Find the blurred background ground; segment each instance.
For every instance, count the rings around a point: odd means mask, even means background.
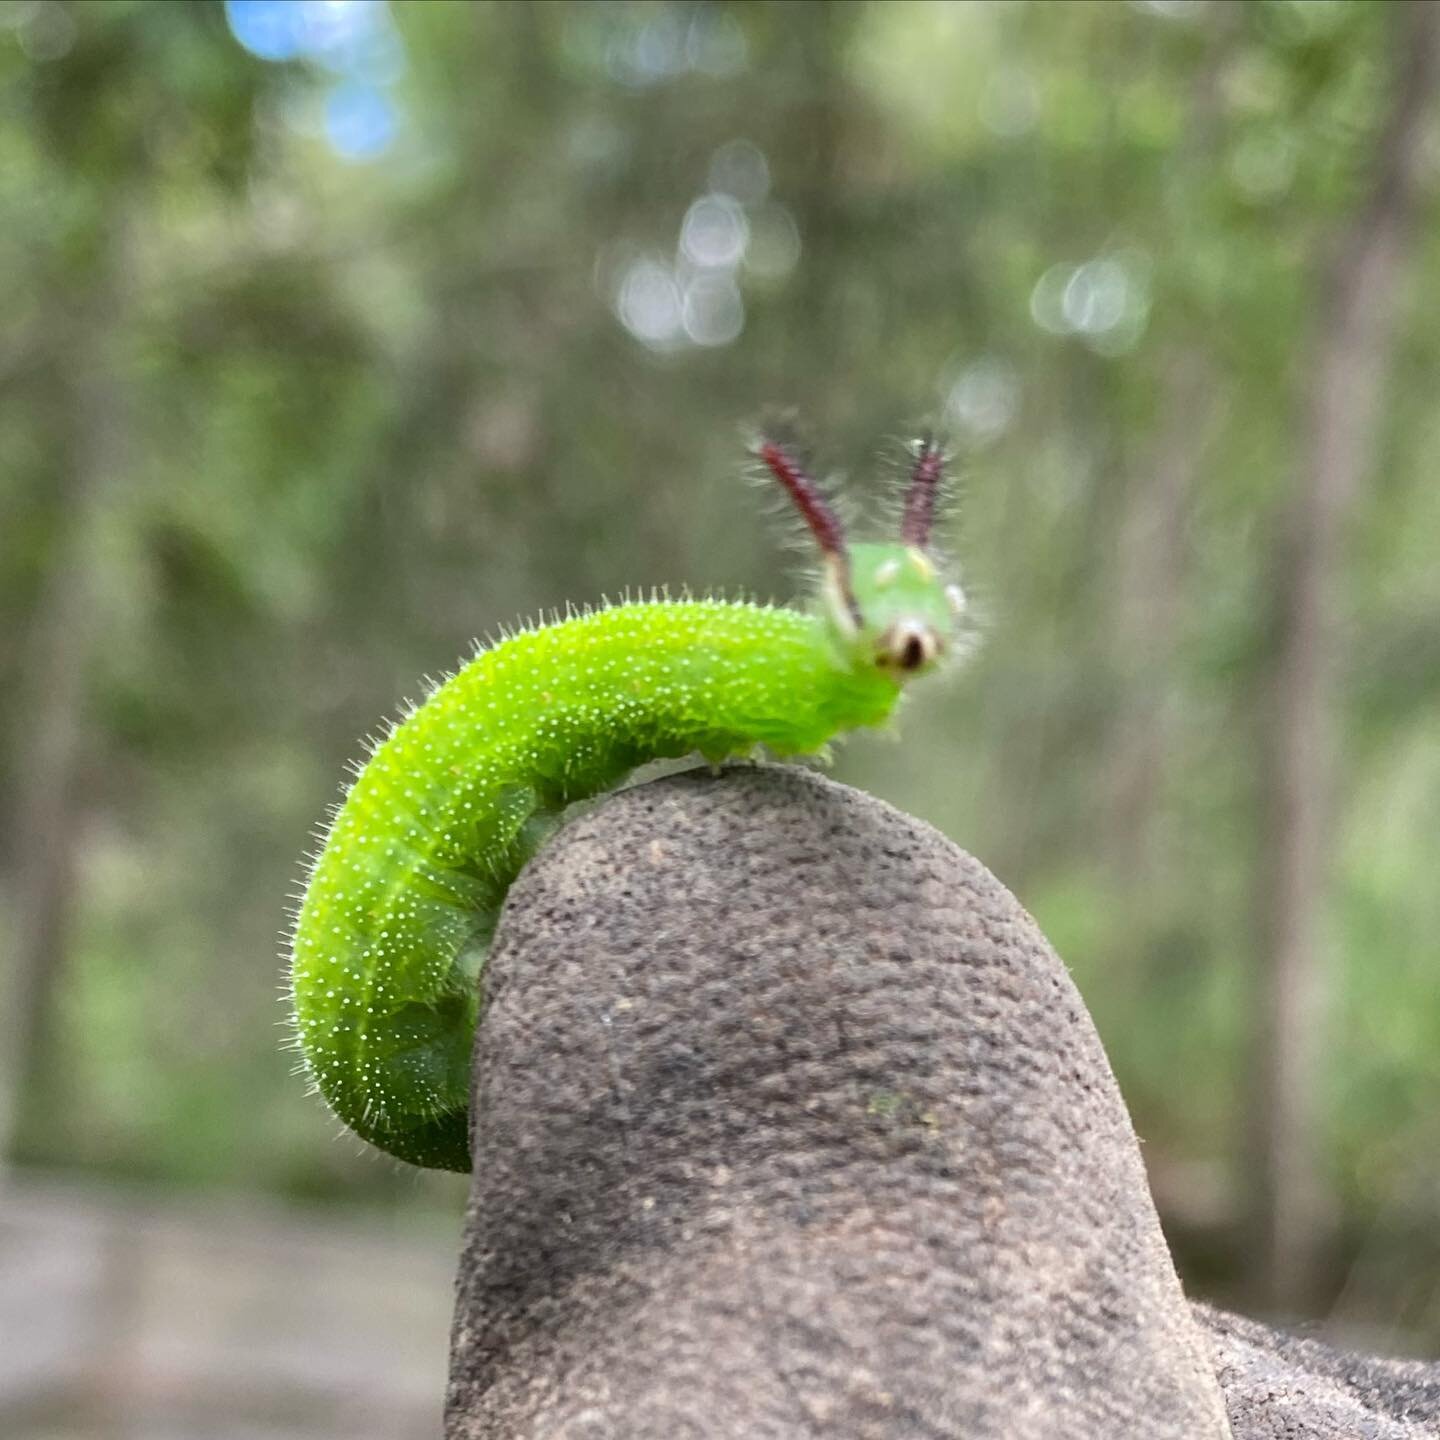
[[[945,532],[983,617],[984,646],[954,683],[917,691],[899,733],[846,744],[835,773],[931,821],[986,861],[1036,915],[1078,977],[1137,1121],[1166,1224],[1192,1291],[1392,1352],[1440,1349],[1440,623],[1436,6],[1344,0],[1143,0],[1139,3],[384,3],[367,0],[4,0],[0,5],[0,1121],[6,1182],[0,1205],[0,1426],[24,1435],[362,1434],[342,1395],[362,1393],[382,1434],[422,1433],[435,1412],[463,1181],[402,1171],[346,1139],[289,1074],[277,953],[301,854],[363,736],[487,631],[547,608],[657,584],[792,596],[802,586],[764,501],[740,481],[744,428],[771,406],[795,406],[864,512],[880,515],[901,437],[930,422],[949,434],[962,484]]]

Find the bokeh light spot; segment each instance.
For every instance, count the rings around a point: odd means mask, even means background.
[[[274,62],[290,60],[304,53],[307,24],[307,6],[294,0],[226,0],[225,11],[230,30],[240,45],[259,58]]]
[[[1099,353],[1114,357],[1134,348],[1147,326],[1150,306],[1149,279],[1151,266],[1148,256],[1138,249],[1123,249],[1074,266],[1062,263],[1048,268],[1036,283],[1030,296],[1030,313],[1036,325],[1052,334],[1078,336]]]
[[[0,23],[14,28],[16,40],[22,53],[32,62],[43,63],[59,60],[69,53],[77,37],[77,23],[67,8],[57,4],[13,5],[8,13],[0,17]]]
[[[341,82],[324,94],[322,123],[291,126],[301,133],[322,133],[343,159],[371,160],[389,148],[399,129],[400,112],[387,91],[405,74],[406,56],[386,0],[226,0],[225,12],[231,32],[239,44],[256,57],[273,62],[304,60],[339,77]],[[290,114],[308,111],[309,97],[318,93],[304,71],[297,70],[297,83],[304,81],[307,96],[292,95],[286,105]]]
[[[748,46],[744,32],[736,16],[713,7],[697,7],[689,26],[685,49],[686,59],[691,69],[715,78],[726,78],[740,73],[748,64]]]
[[[616,314],[627,330],[640,341],[652,348],[672,349],[684,335],[681,295],[673,273],[668,265],[651,257],[643,257],[631,262],[623,274],[615,303]]]
[[[358,161],[373,159],[386,151],[394,141],[398,128],[398,117],[394,104],[383,90],[371,85],[344,82],[330,91],[325,104],[325,132],[332,146],[343,158]]]
[[[728,274],[712,273],[698,276],[687,285],[683,296],[682,317],[685,334],[693,344],[705,347],[719,347],[733,342],[743,331],[745,315],[743,301],[738,287]]]
[[[1063,306],[1065,290],[1074,272],[1074,268],[1066,264],[1058,264],[1047,269],[1034,286],[1030,298],[1030,313],[1037,326],[1053,334],[1066,334],[1070,328],[1065,316]]]
[[[995,439],[1011,426],[1017,411],[1019,399],[1019,381],[1013,367],[996,357],[986,356],[976,360],[963,368],[948,387],[944,404],[946,419],[976,442],[982,443]]]
[[[1099,259],[1080,266],[1070,276],[1062,293],[1061,310],[1068,329],[1081,333],[1096,334],[1112,329],[1125,315],[1128,290],[1127,278],[1123,267],[1113,260]]]
[[[680,248],[685,257],[695,265],[708,268],[730,268],[739,264],[744,257],[749,242],[749,227],[743,210],[728,194],[707,194],[692,202],[681,226]]]
[[[747,140],[737,139],[720,146],[714,153],[709,166],[708,179],[712,191],[730,196],[743,205],[754,205],[764,200],[769,193],[770,183],[769,165],[765,155],[757,146]]]
[[[620,29],[612,38],[607,53],[607,68],[614,79],[631,88],[645,88],[674,78],[686,68],[684,27],[678,16],[667,8],[658,6],[648,11],[640,23]]]

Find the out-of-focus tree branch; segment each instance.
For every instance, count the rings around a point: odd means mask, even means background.
[[[104,260],[96,266],[82,342],[72,350],[72,377],[65,400],[70,419],[71,456],[65,500],[65,522],[30,620],[23,671],[10,864],[14,874],[13,943],[5,972],[6,996],[0,1011],[0,1163],[12,1152],[27,1086],[42,1062],[53,1027],[53,999],[65,956],[75,888],[75,857],[82,814],[82,784],[90,727],[86,688],[94,651],[107,623],[103,579],[105,534],[112,526],[116,492],[128,462],[130,408],[125,395],[127,370],[115,343],[126,334],[121,315],[128,266],[125,222],[116,217],[104,241]]]

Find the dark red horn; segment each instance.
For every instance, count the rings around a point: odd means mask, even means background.
[[[846,548],[843,527],[839,518],[793,453],[778,441],[766,438],[757,443],[756,454],[789,494],[805,522],[813,533],[826,560],[833,566],[844,599],[857,628],[862,624],[859,608],[851,589],[849,556]]]
[[[901,531],[902,543],[922,549],[928,546],[933,523],[937,491],[943,474],[944,458],[942,450],[930,435],[926,433],[917,443],[914,463],[906,496]]]

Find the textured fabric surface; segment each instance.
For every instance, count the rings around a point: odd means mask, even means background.
[[[791,767],[675,777],[614,795],[565,828],[512,890],[492,960],[475,1069],[474,1179],[458,1290],[448,1428],[452,1440],[822,1436],[1206,1440],[1229,1433],[1207,1344],[1180,1292],[1148,1193],[1134,1135],[1098,1039],[1067,974],[1027,914],[987,870],[928,827],[872,799]]]
[[[1193,1312],[1209,1335],[1236,1440],[1433,1440],[1440,1435],[1440,1365],[1392,1360],[1340,1352],[1317,1342],[1278,1332],[1254,1322],[1196,1305]]]
[[[492,963],[475,1067],[475,1169],[457,1297],[447,1435],[457,1440],[742,1440],[965,1437],[974,1440],[1403,1440],[1440,1437],[1440,1366],[1350,1355],[1182,1300],[1148,1192],[1133,1133],[1097,1036],[1065,971],[1026,912],[984,868],[922,823],[798,768],[681,775],[611,797],[567,827],[522,877],[510,897]]]

